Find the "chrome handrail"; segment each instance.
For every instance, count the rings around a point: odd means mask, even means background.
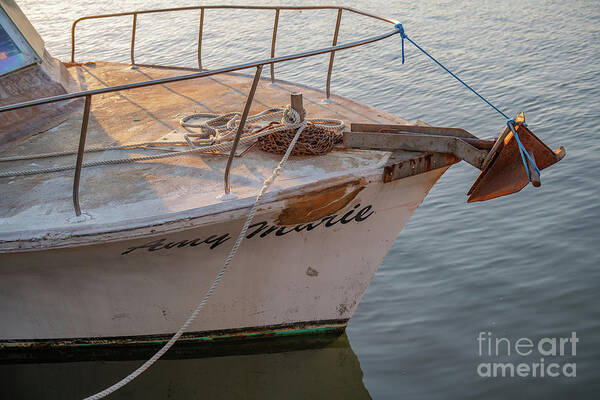
[[[58,95],[0,107],[0,112],[10,111],[33,106],[84,97],[87,95],[95,95],[152,86],[192,79],[205,77],[247,69],[258,66],[294,60],[338,51],[373,43],[390,37],[398,33],[400,29],[396,29],[386,33],[361,40],[340,45],[332,46],[315,50],[251,62],[218,69],[198,72],[194,73],[125,84]]]
[[[71,30],[71,57],[70,62],[75,64],[75,30],[78,23],[85,20],[109,18],[125,16],[133,16],[132,25],[132,37],[130,45],[130,65],[135,65],[134,53],[135,39],[137,16],[142,14],[163,13],[167,12],[188,11],[200,10],[200,22],[197,54],[198,52],[198,59],[199,69],[202,69],[201,54],[204,18],[204,11],[207,9],[229,9],[252,10],[275,10],[275,19],[273,29],[271,47],[271,58],[275,57],[275,45],[277,33],[280,10],[337,10],[336,26],[332,43],[333,47],[337,44],[337,40],[341,19],[342,11],[346,11],[396,25],[398,21],[382,17],[349,7],[324,5],[326,6],[253,6],[231,5],[207,5],[205,6],[195,6],[148,10],[126,12],[85,16],[77,19],[72,23]],[[334,53],[330,54],[330,61],[327,76],[326,93],[328,100],[330,97],[330,87]],[[274,66],[271,64],[271,80],[274,81]]]
[[[329,53],[330,57],[326,89],[327,98],[330,98],[330,90],[331,74],[335,52],[376,42],[397,34],[400,30],[396,28],[392,31],[379,35],[341,45],[337,45],[338,34],[343,10],[394,24],[398,22],[350,8],[333,6],[300,6],[296,7],[278,6],[200,6],[129,12],[81,17],[74,21],[71,30],[72,40],[71,62],[74,63],[75,47],[75,28],[77,23],[83,20],[90,19],[115,17],[133,15],[130,55],[131,65],[135,65],[134,52],[135,37],[138,14],[142,14],[189,10],[201,10],[200,18],[198,56],[198,64],[200,72],[102,88],[69,93],[0,107],[0,113],[45,104],[85,97],[85,103],[75,170],[73,190],[73,201],[77,217],[81,214],[79,202],[79,184],[80,178],[92,96],[103,94],[205,77],[257,67],[257,71],[252,84],[253,88],[247,99],[244,111],[245,115],[249,111],[253,98],[254,91],[264,65],[271,65],[271,81],[274,82],[274,64]],[[270,58],[232,66],[209,71],[202,71],[201,50],[202,35],[205,9],[248,9],[271,10],[276,11],[274,24]],[[338,10],[332,46],[315,50],[292,54],[286,56],[274,57],[276,35],[280,10],[320,10],[323,9],[334,9]],[[229,194],[229,175],[236,146],[232,146],[224,176],[225,192]],[[242,120],[233,143],[238,142],[244,126]]]

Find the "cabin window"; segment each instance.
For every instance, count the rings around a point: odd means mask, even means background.
[[[19,31],[8,18],[1,8],[0,11],[0,76],[30,65],[39,61],[38,57],[23,37]]]

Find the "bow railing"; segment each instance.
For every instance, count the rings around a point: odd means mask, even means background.
[[[81,215],[79,200],[79,186],[87,133],[87,128],[92,101],[92,97],[96,95],[129,90],[206,77],[253,68],[256,68],[251,89],[248,95],[240,123],[236,134],[236,138],[241,135],[263,67],[269,64],[271,75],[271,81],[275,81],[274,72],[274,64],[330,53],[325,93],[329,100],[330,93],[331,76],[335,52],[369,44],[391,37],[398,33],[397,21],[381,17],[365,12],[351,8],[334,6],[252,6],[222,5],[220,6],[199,6],[128,12],[81,17],[73,22],[71,30],[71,62],[75,63],[75,33],[77,24],[84,20],[132,16],[132,29],[130,49],[130,62],[131,66],[140,65],[135,63],[135,38],[138,15],[147,14],[196,10],[200,10],[200,24],[197,53],[199,72],[95,89],[75,92],[18,103],[0,107],[0,113],[34,106],[80,98],[85,98],[84,109],[75,168],[73,188],[73,202],[76,214]],[[203,70],[201,57],[202,51],[202,35],[204,23],[204,13],[205,9],[234,9],[257,10],[271,10],[275,12],[270,57],[265,59],[212,70]],[[277,35],[279,17],[282,10],[328,10],[337,10],[337,17],[331,46],[319,49],[275,57],[275,46]],[[383,34],[343,44],[337,44],[342,15],[344,11],[364,16],[389,23],[394,25],[394,29]],[[237,146],[232,146],[224,176],[225,195],[230,193],[229,174],[232,162]]]
[[[293,11],[312,10],[337,10],[337,16],[332,41],[332,46],[336,46],[337,44],[343,11],[354,14],[368,17],[374,19],[393,24],[397,24],[397,21],[348,7],[333,6],[255,6],[231,5],[208,5],[204,6],[195,6],[149,10],[116,13],[87,16],[82,17],[74,21],[71,28],[71,62],[75,63],[76,41],[76,28],[78,23],[85,20],[100,19],[130,16],[132,17],[130,48],[130,65],[135,66],[135,48],[137,24],[137,15],[179,12],[200,10],[197,50],[197,62],[199,70],[203,70],[202,53],[203,35],[205,20],[205,10],[213,9],[226,10],[224,9],[245,10],[263,10],[275,12],[270,51],[270,58],[274,58],[278,31],[280,12],[283,10]],[[326,90],[327,98],[330,98],[330,91],[331,77],[335,52],[331,52],[327,73]],[[270,69],[271,81],[275,81],[274,64],[271,64]]]

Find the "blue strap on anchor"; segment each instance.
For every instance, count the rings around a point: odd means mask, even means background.
[[[480,94],[455,74],[421,47],[410,38],[406,34],[404,30],[403,25],[400,23],[395,26],[402,40],[402,65],[405,61],[404,46],[404,40],[406,39],[443,69],[492,108],[507,120],[507,125],[512,132],[518,144],[524,166],[529,180],[531,181],[531,178],[525,157],[527,157],[538,172],[539,174],[539,170],[533,158],[522,144],[513,126],[517,123],[510,118],[503,112]]]
[[[525,157],[529,159],[536,171],[540,174],[540,171],[535,162],[533,158],[526,149],[520,140],[515,128],[516,122],[512,119],[507,121],[507,126],[512,132],[517,142],[520,153],[525,169],[527,175],[529,180],[531,181],[531,177],[529,169]],[[523,123],[522,125],[527,126]]]

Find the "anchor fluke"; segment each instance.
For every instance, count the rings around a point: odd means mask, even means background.
[[[554,152],[537,137],[533,133],[525,124],[524,114],[522,113],[515,119],[514,132],[508,127],[501,133],[483,163],[482,171],[468,192],[468,202],[484,201],[518,192],[530,182],[536,187],[542,186],[539,172],[561,160],[567,153],[562,146]],[[522,154],[515,133],[525,149],[533,160],[528,159],[527,154]]]

